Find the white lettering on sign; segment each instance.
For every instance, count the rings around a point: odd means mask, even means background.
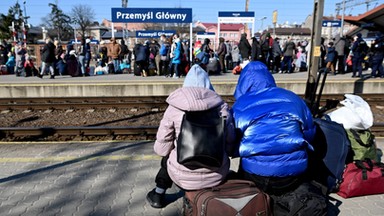
[[[153,12],[141,13],[127,13],[117,12],[116,14],[116,18],[119,19],[125,19],[129,20],[130,19],[139,19],[143,21],[153,19]]]
[[[174,14],[166,12],[165,13],[163,12],[157,12],[155,16],[158,19],[176,19],[184,21],[187,15],[188,14]]]

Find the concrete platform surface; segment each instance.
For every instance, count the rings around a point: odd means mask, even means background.
[[[40,79],[37,77],[17,77],[13,75],[6,75],[0,76],[0,97],[8,98],[17,97],[89,97],[112,96],[166,96],[177,88],[182,86],[184,78],[176,79],[159,76],[142,77],[131,74],[113,74],[109,75],[82,77],[58,76],[50,80],[48,75]],[[384,79],[368,79],[370,72],[364,71],[365,79],[351,78],[351,73],[333,76],[328,76],[323,94],[368,93],[384,93]],[[288,74],[273,74],[278,86],[288,89],[298,94],[304,94],[308,77],[308,72],[299,72]],[[235,89],[239,75],[234,75],[231,73],[225,73],[220,75],[215,75],[209,76],[212,82],[216,91],[221,95],[232,95]]]
[[[167,191],[167,206],[162,209],[154,209],[145,200],[146,194],[155,186],[154,179],[160,165],[160,158],[153,153],[153,141],[142,141],[133,143],[119,142],[45,143],[0,143],[0,214],[10,216],[36,216],[67,215],[82,216],[86,215],[101,216],[140,216],[158,215],[171,216],[180,215],[181,211],[183,194],[178,188],[174,187]],[[332,193],[333,198],[329,205],[329,215],[352,216],[384,215],[384,194],[344,199]],[[378,139],[378,148],[384,150],[384,139]],[[237,170],[238,160],[232,160],[231,169]]]

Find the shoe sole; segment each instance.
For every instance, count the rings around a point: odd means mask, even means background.
[[[164,206],[159,205],[155,205],[152,201],[148,196],[147,194],[146,199],[151,206],[151,207],[156,208],[164,208]]]

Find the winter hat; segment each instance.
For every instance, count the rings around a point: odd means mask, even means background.
[[[362,37],[362,34],[361,33],[357,33],[357,35],[356,36],[360,38]]]
[[[183,87],[201,87],[209,89],[214,91],[214,89],[211,83],[208,75],[207,72],[198,65],[193,65],[187,74],[183,84]]]

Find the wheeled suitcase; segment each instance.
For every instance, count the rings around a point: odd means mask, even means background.
[[[327,193],[329,193],[337,191],[340,183],[341,183],[344,170],[347,163],[352,160],[351,155],[351,145],[343,125],[326,119],[315,118],[314,120],[316,127],[316,132],[314,140],[311,144],[314,148],[314,152],[309,152],[309,166],[308,170],[309,174],[315,181],[327,187]]]
[[[253,182],[245,180],[229,180],[221,185],[212,188],[195,191],[187,191],[185,196],[183,208],[183,215],[188,216],[220,216],[218,215],[232,216],[243,215],[241,216],[260,215],[272,215],[272,211],[270,207],[270,197],[255,186]]]

